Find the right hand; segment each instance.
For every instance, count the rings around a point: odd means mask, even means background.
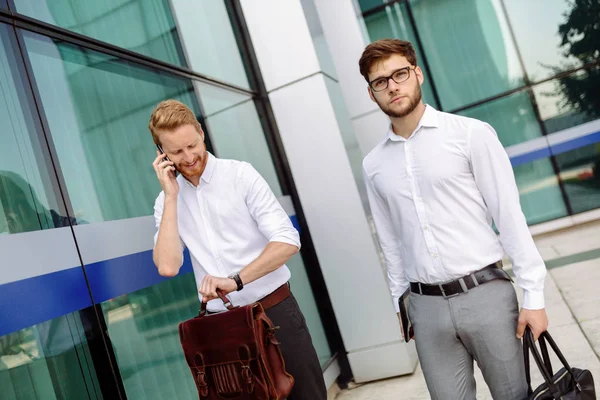
[[[161,153],[157,150],[157,156],[152,164],[155,171],[158,179],[166,197],[177,197],[179,190],[179,186],[175,176],[175,168],[173,162],[164,160],[166,154]]]

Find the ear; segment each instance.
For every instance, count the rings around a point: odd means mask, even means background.
[[[375,98],[374,95],[374,94],[370,86],[367,86],[368,92],[370,97],[373,102],[377,103]]]
[[[418,66],[417,66],[414,71],[416,73],[417,79],[420,85],[422,86],[424,82],[424,75],[422,69]]]

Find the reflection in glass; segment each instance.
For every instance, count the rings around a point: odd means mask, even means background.
[[[522,85],[523,75],[511,37],[498,0],[411,0],[411,4],[425,54],[428,60],[443,109],[450,110],[476,102]]]
[[[23,400],[46,399],[51,400],[74,399],[103,399],[101,393],[86,338],[85,330],[78,313],[73,313],[0,337],[0,384],[2,400]]]
[[[4,24],[0,24],[0,230],[0,234],[26,232],[63,226],[68,226],[68,222],[60,216],[65,214],[63,203],[52,188],[51,178],[45,163],[44,154],[48,150],[40,141],[40,131],[39,120],[34,111],[34,104],[27,86],[23,67],[14,56],[19,53],[12,31]]]
[[[600,68],[595,70],[582,70],[566,76],[535,86],[534,93],[540,110],[540,114],[548,133],[552,133],[600,118]]]
[[[388,2],[387,0],[358,0],[358,2],[362,11],[363,12],[367,11],[378,6]]]
[[[250,97],[239,103],[240,97],[235,94],[229,97],[227,91],[201,84],[201,100],[207,109],[215,110],[219,105],[223,109],[206,115],[205,121],[216,156],[227,159],[231,159],[249,162],[265,179],[276,196],[282,195],[277,175],[254,103]],[[225,106],[224,101],[228,96],[231,101],[231,105]]]
[[[557,178],[549,158],[540,159],[513,167],[514,172],[520,196],[520,202],[528,224],[531,225],[566,216],[567,212],[560,190]]]
[[[560,171],[560,175],[562,180],[574,213],[586,211],[600,207],[600,142],[581,147],[574,150],[557,155],[556,158]]]
[[[505,147],[541,137],[542,133],[533,110],[532,105],[527,92],[519,92],[492,102],[485,103],[481,105],[460,112],[459,114],[469,117],[478,119],[488,123],[495,129],[501,142]]]
[[[191,399],[197,397],[197,392],[181,349],[178,332],[178,324],[197,315],[199,307],[195,281],[192,273],[187,273],[144,289],[102,303],[102,308],[128,400]]]
[[[598,49],[598,38],[589,37],[596,31],[592,27],[597,23],[600,4],[596,1],[539,0],[533,1],[511,0],[504,0],[510,21],[516,37],[516,41],[521,53],[529,79],[534,82],[547,78],[563,71],[579,67],[584,63],[592,61],[594,50]],[[532,18],[535,14],[535,23],[532,23]]]
[[[65,0],[14,0],[17,12],[80,34],[164,61],[175,65],[186,66],[174,21],[169,5],[169,0],[117,0],[88,2]]]
[[[240,53],[229,17],[227,7],[224,0],[199,1],[195,0],[170,0],[178,30],[190,70],[245,88],[249,88],[249,84]]]
[[[174,98],[184,102],[201,116],[191,81],[138,67],[131,63],[117,60],[109,56],[27,32],[23,32],[35,79],[38,87],[76,218],[92,222],[97,222],[152,215],[154,199],[161,190],[151,165],[156,153],[147,128],[149,117],[154,107],[159,101],[169,98]]]
[[[424,69],[421,49],[417,46],[416,38],[409,21],[406,9],[406,4],[399,4],[397,3],[375,14],[369,16],[365,18],[366,27],[371,41],[387,38],[396,38],[410,41],[413,45],[417,54],[417,58],[419,66]],[[430,80],[433,78],[426,75],[424,70],[425,80],[422,86],[423,101],[439,109],[432,92]]]
[[[205,121],[210,133],[211,139],[217,157],[241,160],[251,163],[265,179],[276,196],[281,197],[282,191],[254,102],[249,98],[243,99],[241,95],[228,92],[219,88],[204,84],[198,83],[197,86],[203,106],[208,111]],[[318,356],[322,366],[326,364],[332,356],[318,310],[315,298],[310,285],[303,260],[300,254],[296,254],[286,263],[291,271],[290,283],[294,294],[303,312]]]

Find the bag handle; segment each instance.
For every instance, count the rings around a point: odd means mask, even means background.
[[[222,301],[227,310],[232,310],[236,308],[228,297],[219,289],[216,290],[217,294]],[[207,302],[201,302],[201,305],[199,313],[199,317],[203,317],[206,313]]]
[[[576,378],[570,366],[562,353],[549,333],[546,331],[541,334],[539,340],[543,357],[536,347],[532,332],[529,327],[526,327],[523,343],[526,378],[528,386],[528,394],[532,393],[530,372],[529,351],[530,349],[534,359],[542,375],[548,386],[549,390],[555,399],[560,399],[561,395],[558,387],[554,384],[551,364],[546,345],[546,341],[548,342],[571,377],[572,381],[579,391],[581,391],[581,387]]]

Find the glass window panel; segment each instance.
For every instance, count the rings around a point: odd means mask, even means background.
[[[538,123],[527,92],[519,92],[492,102],[486,103],[460,112],[459,114],[469,117],[478,119],[488,123],[495,129],[502,144],[506,147],[534,139],[539,138],[542,134],[541,129]]]
[[[399,4],[397,3],[375,14],[369,16],[365,18],[365,24],[371,41],[387,38],[396,38],[412,42],[417,54],[418,64],[424,69],[421,49],[417,46],[416,37],[409,21],[406,9],[406,4]],[[440,107],[435,101],[431,87],[431,77],[427,76],[425,71],[423,71],[425,75],[425,81],[422,87],[423,101],[431,105],[436,108]]]
[[[181,49],[174,19],[171,13],[168,0],[114,0],[91,2],[85,2],[66,0],[15,0],[17,12],[72,31],[179,66],[186,66]]]
[[[559,166],[561,178],[574,213],[583,212],[600,207],[600,142],[598,142],[556,155],[555,157]]]
[[[177,28],[181,38],[189,67],[194,71],[246,88],[250,87],[242,59],[228,14],[228,10],[223,0],[198,1],[194,0],[171,0],[171,2],[177,23]]]
[[[243,101],[240,95],[209,85],[199,83],[201,100],[204,107],[214,112],[206,114],[205,122],[210,133],[211,142],[218,157],[246,161],[252,164],[257,171],[265,178],[276,196],[281,196],[282,192],[257,112],[254,102],[247,96]],[[226,105],[229,100],[230,104]]]
[[[23,67],[12,28],[0,22],[0,204],[0,234],[27,232],[69,225],[65,216],[64,206],[57,191],[53,187],[53,177],[47,167],[47,148],[43,142],[39,121]]]
[[[199,109],[191,81],[143,68],[105,55],[24,31],[26,45],[31,61],[34,74],[76,217],[81,218],[88,222],[96,222],[152,215],[154,200],[161,188],[151,167],[156,152],[147,127],[152,110],[159,101],[169,98],[175,98],[187,104],[200,117]]]
[[[584,70],[535,86],[534,91],[541,117],[548,133],[552,133],[600,118],[600,67],[590,70]]]
[[[410,0],[419,34],[428,60],[443,109],[450,110],[476,102],[522,85],[523,81],[522,71],[499,0]]]
[[[520,195],[521,206],[526,217],[528,224],[535,224],[567,215],[566,209],[554,170],[549,159],[545,158],[518,165],[513,168]],[[542,132],[533,110],[532,105],[527,92],[519,92],[509,96],[460,112],[461,115],[481,120],[490,124],[496,131],[501,142],[506,147],[542,137]]]
[[[593,27],[597,22],[600,9],[599,3],[595,1],[585,2],[574,2],[562,0],[504,0],[510,22],[516,37],[516,41],[521,53],[529,79],[534,82],[554,75],[558,72],[581,66],[583,62],[590,62],[598,48],[598,41],[591,38]],[[583,53],[588,53],[588,57],[579,58]],[[532,23],[532,16],[535,16],[535,23]],[[563,46],[564,35],[567,39]],[[577,43],[577,47],[570,46]]]
[[[551,163],[550,159],[545,158],[516,166],[513,168],[520,196],[521,206],[529,225],[535,224],[562,217],[567,215],[567,211],[559,188],[558,181]]]
[[[232,108],[239,104],[249,101],[251,98],[246,94],[228,90],[210,84],[206,84],[198,81],[193,82],[198,93],[201,93],[202,107],[205,115],[210,116],[215,115],[229,108]]]
[[[210,138],[215,150],[216,155],[222,158],[228,158],[246,161],[252,164],[265,179],[276,196],[281,197],[282,192],[256,108],[254,102],[250,99],[242,100],[238,94],[229,92],[223,89],[200,83],[197,85],[204,109],[214,111],[207,114],[205,121],[210,133]],[[322,324],[314,295],[312,291],[303,260],[300,254],[296,254],[286,263],[290,269],[292,274],[290,281],[294,294],[302,310],[311,334],[314,346],[322,365],[326,364],[332,356]]]
[[[193,273],[187,273],[155,285],[102,303],[102,308],[128,400],[191,399],[197,397],[197,391],[182,352],[178,332],[178,324],[197,315],[199,308],[196,285]]]
[[[26,232],[68,225],[68,219],[64,215],[64,207],[47,164],[47,146],[43,141],[40,124],[14,35],[14,29],[0,22],[0,240],[4,240],[1,235]],[[0,396],[3,400],[58,399],[102,399],[80,314],[76,312],[17,331],[0,336]],[[4,285],[12,283],[9,272],[8,281],[2,279],[0,294]],[[8,253],[1,256],[10,260],[15,255]],[[4,324],[3,334],[11,329]],[[22,296],[36,296],[37,294],[26,293]],[[23,299],[13,298],[17,303]],[[1,277],[6,278],[6,270]],[[7,317],[2,315],[0,320]]]
[[[0,337],[0,385],[3,400],[35,400],[88,399],[103,399],[91,357],[84,326],[78,312],[67,315]]]
[[[388,0],[358,0],[358,2],[360,6],[361,11],[365,12],[376,7],[388,2]]]

